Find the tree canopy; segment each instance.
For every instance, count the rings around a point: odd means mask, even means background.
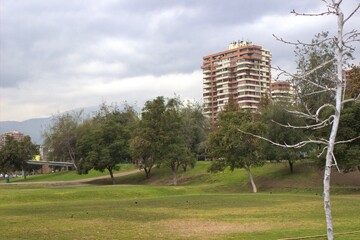
[[[27,165],[26,161],[32,159],[33,155],[37,154],[38,152],[36,145],[31,142],[31,138],[28,136],[23,136],[18,142],[14,137],[10,136],[6,136],[5,144],[0,150],[0,173],[9,173],[15,171],[24,170]]]
[[[289,125],[298,126],[306,124],[305,120],[297,117],[289,111],[296,110],[296,106],[291,104],[290,102],[282,101],[278,101],[268,105],[264,110],[262,114],[262,120],[266,126],[266,137],[274,142],[292,145],[297,143],[304,139],[308,136],[309,132],[303,129],[296,129],[289,127],[285,127]],[[274,160],[278,161],[285,160],[289,163],[290,172],[293,174],[294,170],[293,166],[295,161],[304,158],[307,154],[309,147],[304,147],[300,149],[288,148],[280,147],[266,142],[263,149],[264,153],[263,155],[269,160]]]
[[[98,115],[84,126],[87,130],[79,139],[76,146],[81,157],[81,158],[78,164],[78,173],[83,174],[87,174],[89,170],[94,169],[100,171],[108,170],[113,184],[115,184],[115,180],[112,172],[119,169],[119,163],[129,161],[130,158],[129,147],[128,143],[131,135],[131,126],[133,126],[133,122],[136,118],[132,115],[135,113],[131,108],[127,108],[125,111],[121,112],[117,109],[111,110],[105,105],[103,105]]]
[[[44,144],[49,150],[49,160],[65,162],[69,161],[73,163],[75,168],[77,168],[77,164],[80,159],[76,150],[76,145],[79,138],[79,134],[78,130],[84,120],[83,111],[78,112],[66,113],[62,115],[54,116],[52,120],[54,122],[44,131]]]
[[[257,192],[257,188],[251,172],[251,167],[261,166],[264,163],[261,154],[261,146],[262,148],[261,140],[255,137],[239,133],[238,129],[241,128],[243,130],[259,134],[265,132],[265,126],[259,121],[255,121],[256,118],[253,113],[247,111],[241,110],[234,100],[231,99],[223,111],[219,113],[219,119],[217,124],[209,134],[208,145],[210,155],[214,160],[209,170],[213,172],[224,170],[228,165],[232,171],[236,168],[244,168],[248,173],[250,182],[253,188],[253,192]]]

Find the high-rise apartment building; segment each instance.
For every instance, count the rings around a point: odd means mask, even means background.
[[[295,89],[293,84],[289,81],[275,81],[271,82],[271,97],[273,101],[285,101],[294,102],[295,100]]]
[[[5,147],[6,141],[7,136],[13,136],[16,141],[20,141],[24,136],[24,134],[18,131],[14,130],[15,131],[8,132],[0,135],[0,150],[4,145]]]
[[[250,42],[242,41],[230,43],[228,50],[213,54],[203,57],[203,63],[202,67],[203,73],[203,90],[204,112],[210,118],[212,123],[216,121],[218,112],[222,110],[231,96],[236,100],[241,108],[256,111],[260,100],[261,96],[265,94],[270,94],[271,70],[271,53],[267,50],[260,46],[251,44]]]

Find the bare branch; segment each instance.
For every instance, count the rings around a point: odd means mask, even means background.
[[[280,72],[276,74],[276,78],[275,76],[274,79],[279,80],[282,75],[284,75],[286,77],[290,77],[290,74],[289,76],[288,72],[281,70]],[[271,69],[279,71],[278,70],[281,68],[277,67],[271,67]]]
[[[330,78],[334,80],[332,81],[336,83],[334,84],[341,84],[342,83],[338,78],[337,74],[328,69],[327,68],[327,72],[331,75],[329,76],[333,76]],[[335,91],[335,88],[331,88],[334,89]]]
[[[312,119],[316,121],[317,122],[319,121],[318,117],[319,117],[320,112],[327,107],[329,107],[333,109],[336,114],[337,112],[337,110],[335,106],[331,104],[325,104],[318,108],[318,109],[315,114],[311,114],[309,110],[307,108],[308,113],[306,113],[298,111],[293,111],[287,110],[287,112],[294,114],[300,117],[302,117],[308,119]],[[330,119],[330,117],[333,117],[333,115],[327,118]]]
[[[360,2],[358,5],[354,10],[343,22],[345,24],[357,11],[360,7]]]
[[[316,46],[323,43],[329,41],[334,39],[332,38],[326,38],[321,41],[313,43],[306,43],[298,40],[295,42],[287,41],[282,38],[277,36],[274,34],[272,34],[274,38],[278,41],[283,42],[283,43],[297,46],[297,45],[310,46]]]
[[[355,51],[355,48],[344,43],[343,46],[345,48],[350,50],[351,51]],[[360,42],[360,40],[355,40],[358,42]],[[354,42],[356,41],[352,41],[350,42]]]
[[[333,144],[341,144],[348,143],[360,138],[360,136],[350,139],[342,141],[338,141]]]
[[[360,102],[360,93],[356,98],[352,98],[348,99],[342,101],[342,104],[350,102]]]
[[[326,119],[319,123],[311,125],[301,126],[295,126],[288,123],[287,125],[279,123],[273,120],[270,120],[278,125],[286,128],[301,129],[317,129],[325,127],[331,124],[332,121],[331,121],[334,117],[334,115],[331,115],[330,117]]]
[[[281,144],[274,142],[271,140],[264,137],[247,132],[240,130],[242,129],[237,129],[239,132],[255,137],[266,141],[269,142],[274,145],[285,148],[299,148],[303,147],[308,144],[322,144],[327,145],[328,143],[323,141],[317,140],[311,140],[311,139],[307,141],[302,141],[296,144],[289,145],[285,143],[286,144]]]
[[[312,115],[311,112],[306,103],[304,103],[303,106],[305,107],[306,111],[309,115]]]
[[[305,118],[307,119],[311,119],[315,120],[315,119],[314,115],[309,112],[310,113],[306,113],[298,111],[293,111],[287,110],[287,112],[291,113],[298,116],[299,117]]]
[[[323,86],[312,81],[306,78],[309,75],[320,69],[326,65],[334,61],[334,59],[329,59],[331,60],[326,61],[309,71],[303,74],[299,75],[296,74],[296,75],[290,73],[284,70],[279,67],[275,68],[276,70],[280,71],[289,76],[296,79],[302,79],[302,80],[315,86],[324,90],[334,90],[331,88],[326,87],[328,86]]]
[[[360,33],[356,30],[353,30],[343,35],[344,42],[348,43],[349,42],[356,41],[360,40],[356,38],[359,37]]]
[[[334,164],[336,167],[339,173],[340,173],[340,169],[339,168],[334,154],[332,150],[331,153],[333,160],[335,164]]]
[[[324,147],[319,155],[317,155],[318,158],[326,151],[324,150],[328,148],[328,146],[327,146],[325,147]]]
[[[330,11],[328,8],[328,11],[320,13],[298,13],[294,10],[293,10],[289,13],[295,14],[295,16],[321,16],[333,14],[337,14],[336,13],[335,11]]]
[[[324,108],[329,107],[333,109],[336,114],[338,111],[334,105],[330,104],[325,104],[320,107],[318,109],[315,115],[318,122],[318,117],[320,113]]]
[[[333,89],[326,89],[317,91],[310,93],[302,95],[304,96],[309,96],[325,92],[334,91],[335,93],[335,89],[331,88]]]

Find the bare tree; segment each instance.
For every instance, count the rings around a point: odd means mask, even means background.
[[[305,13],[299,13],[294,10],[291,12],[297,16],[314,16],[335,15],[337,19],[337,36],[325,39],[322,41],[332,41],[336,47],[335,57],[324,62],[310,70],[301,74],[292,74],[278,67],[277,69],[282,75],[286,75],[316,87],[314,91],[309,94],[320,94],[326,92],[330,92],[335,96],[333,101],[326,103],[312,111],[306,107],[304,112],[295,111],[291,112],[300,117],[315,121],[315,123],[303,126],[282,125],[285,127],[311,129],[317,129],[331,126],[330,134],[328,139],[318,138],[320,139],[310,139],[291,145],[276,143],[263,137],[249,133],[239,129],[239,131],[265,140],[275,145],[287,148],[299,148],[309,144],[318,144],[323,146],[322,150],[319,156],[326,152],[326,159],[323,182],[324,192],[324,209],[326,218],[327,234],[328,239],[333,239],[333,224],[330,203],[330,180],[331,170],[334,165],[339,170],[334,153],[334,149],[335,145],[352,141],[360,137],[360,136],[344,141],[336,141],[342,107],[346,103],[355,101],[360,102],[360,95],[349,99],[344,99],[344,89],[346,85],[346,79],[343,78],[344,60],[344,55],[347,50],[353,49],[350,44],[356,42],[360,42],[360,34],[358,30],[353,30],[347,33],[343,33],[344,26],[360,7],[360,2],[348,16],[345,16],[341,8],[342,0],[322,0],[328,9],[324,12],[311,14]],[[328,82],[332,83],[328,85],[323,84],[316,79],[312,78],[312,74],[329,64],[336,64],[336,72],[331,72]],[[307,46],[321,43],[305,43],[300,41],[294,42],[287,41],[274,35],[276,39],[285,43],[300,46]],[[320,115],[326,109],[330,109],[332,113],[328,118],[321,119]]]
[[[65,113],[61,115],[57,115],[53,117],[51,125],[47,127],[47,128],[43,134],[44,138],[44,144],[50,151],[49,158],[52,160],[64,162],[71,161],[74,165],[75,169],[77,169],[77,164],[79,160],[79,157],[76,151],[76,144],[79,137],[79,133],[78,131],[79,127],[83,122],[83,110],[77,112],[73,112]]]

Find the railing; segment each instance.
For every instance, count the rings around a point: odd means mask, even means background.
[[[60,166],[65,167],[65,166],[69,167],[73,167],[74,165],[73,163],[67,162],[62,162],[46,161],[39,161],[33,160],[29,160],[25,162],[29,163],[27,164],[38,165],[46,165],[46,164],[50,166]]]

